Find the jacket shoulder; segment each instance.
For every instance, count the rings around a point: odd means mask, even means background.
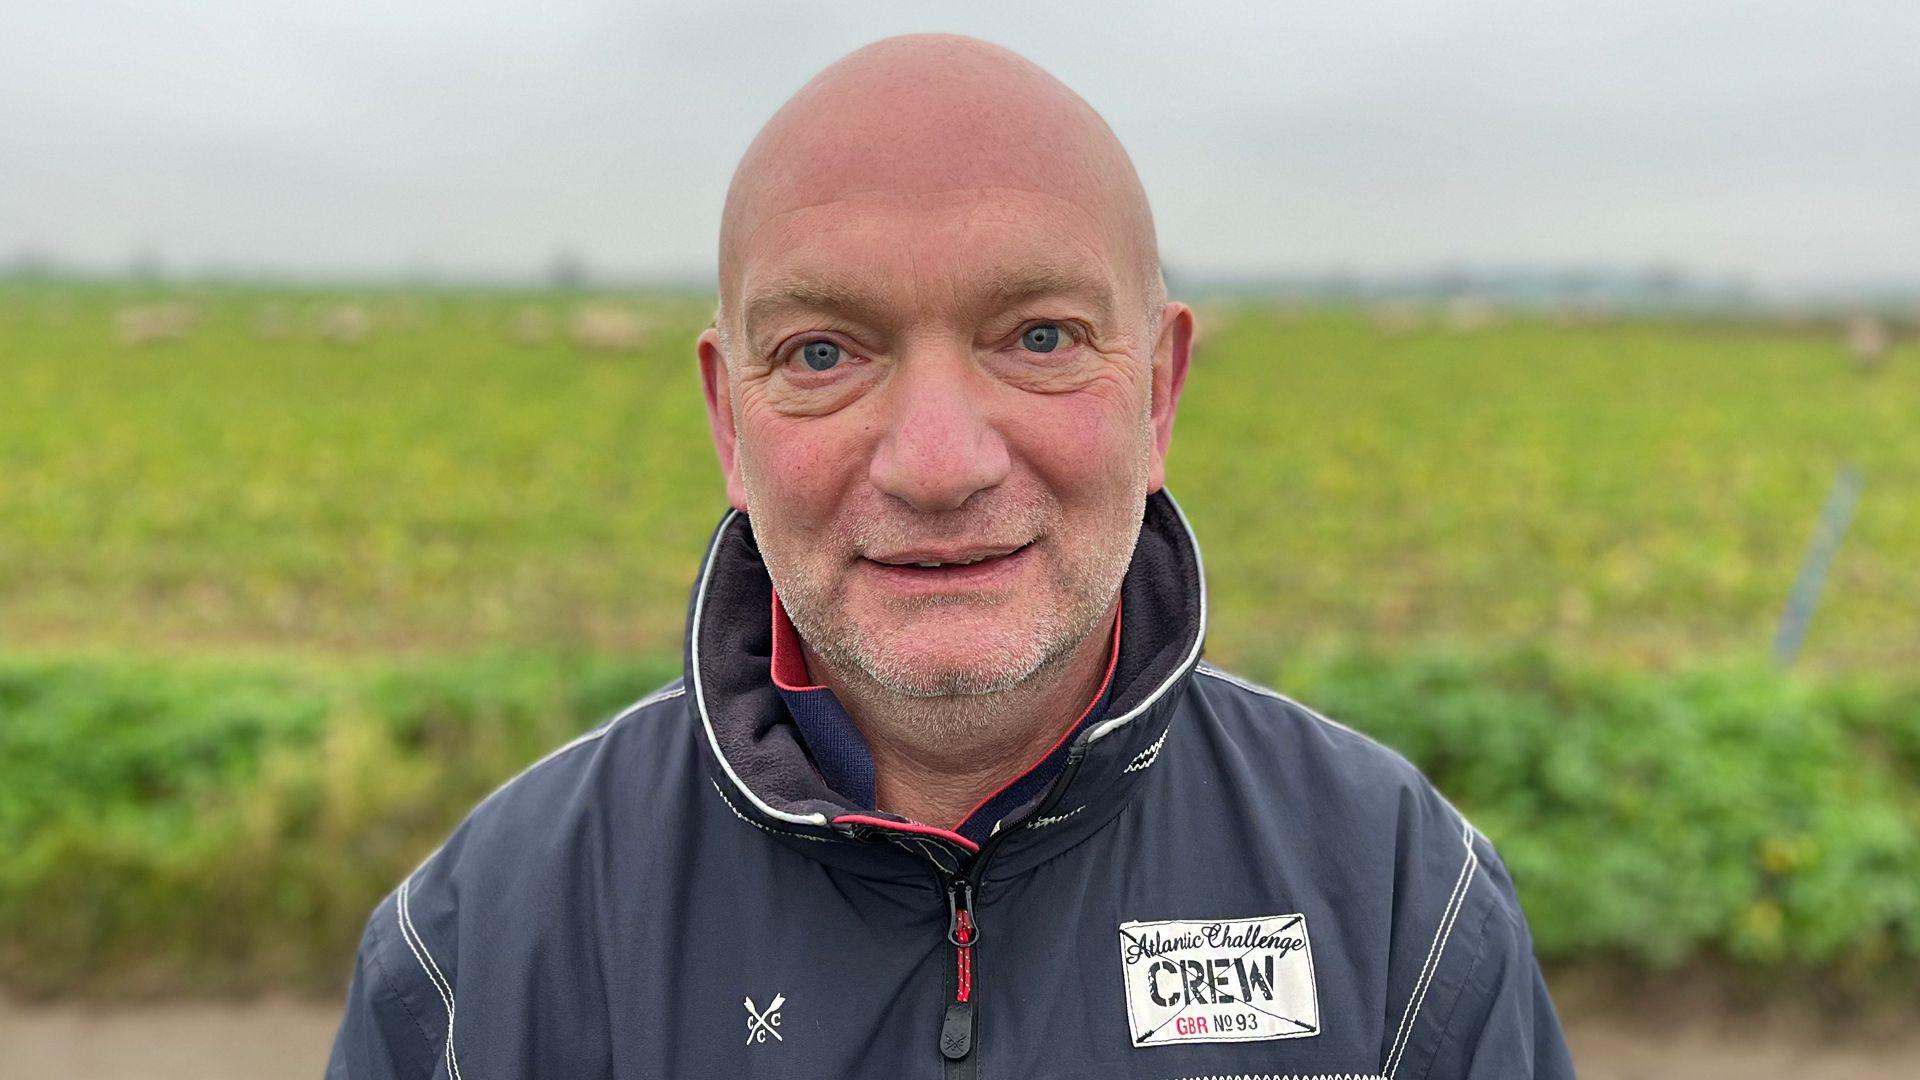
[[[1306,798],[1378,802],[1416,797],[1422,817],[1471,827],[1464,816],[1438,791],[1416,765],[1397,750],[1285,694],[1203,661],[1196,669],[1199,683],[1221,725],[1235,741],[1254,754],[1275,756],[1292,790]]]
[[[584,823],[633,812],[646,800],[665,796],[675,788],[670,773],[685,760],[670,745],[686,735],[683,682],[677,678],[620,710],[604,721],[538,759],[476,803],[437,850],[426,858],[409,879],[449,877],[472,882],[500,877],[505,868],[569,850],[561,840]]]
[[[1415,852],[1431,859],[1434,872],[1450,879],[1469,864],[1498,860],[1490,841],[1405,755],[1370,736],[1280,692],[1203,662],[1198,668],[1213,715],[1238,752],[1261,763],[1271,784],[1288,793],[1288,799],[1307,811],[1308,820],[1330,827],[1341,824],[1368,829],[1372,835],[1345,837],[1380,851],[1379,841],[1390,836],[1402,859]],[[1502,867],[1497,879],[1512,889]]]
[[[502,895],[551,883],[550,863],[576,849],[564,837],[620,809],[605,805],[609,792],[644,798],[663,789],[643,772],[670,769],[677,758],[666,745],[688,726],[671,721],[684,716],[683,685],[676,678],[524,768],[474,806],[448,837],[375,906],[364,929],[330,1075],[423,1075],[423,1067],[443,1058],[452,1076],[458,1053],[454,1030],[454,989],[459,980],[461,925],[476,904],[483,908],[498,903]]]
[[[543,755],[478,802],[455,832],[509,830],[522,826],[544,827],[564,818],[568,805],[590,797],[590,777],[616,763],[624,768],[629,757],[660,762],[659,742],[681,732],[683,726],[670,722],[683,716],[684,681],[676,678],[638,699],[580,735]]]
[[[1284,694],[1203,662],[1197,670],[1212,715],[1238,754],[1254,759],[1279,790],[1288,792],[1298,814],[1324,841],[1328,859],[1386,886],[1395,894],[1387,920],[1377,928],[1389,972],[1387,1011],[1383,1019],[1381,1075],[1422,1075],[1431,1064],[1450,1055],[1500,1062],[1515,1075],[1571,1076],[1558,1022],[1534,957],[1531,937],[1513,880],[1491,841],[1402,753]],[[1390,865],[1360,866],[1372,851],[1391,858]]]

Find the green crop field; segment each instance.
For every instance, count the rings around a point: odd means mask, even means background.
[[[540,754],[676,673],[688,587],[723,502],[690,347],[711,313],[710,297],[369,291],[157,290],[0,283],[0,985],[52,992],[338,986],[370,906],[484,793]],[[1168,480],[1200,535],[1211,583],[1210,658],[1314,702],[1404,751],[1502,847],[1547,960],[1605,957],[1661,967],[1712,957],[1752,966],[1773,986],[1811,970],[1843,979],[1912,970],[1920,939],[1920,428],[1920,351],[1910,341],[1873,374],[1859,371],[1830,323],[1510,318],[1475,328],[1247,303],[1209,306],[1177,426]],[[1851,463],[1865,484],[1796,672],[1769,670],[1766,650],[1837,469]],[[614,315],[570,334],[581,308]]]
[[[515,345],[510,326],[529,308],[562,313],[554,297],[377,294],[362,304],[375,324],[359,345],[260,334],[261,313],[278,308],[296,327],[330,300],[229,291],[199,298],[203,319],[183,340],[134,348],[116,344],[113,318],[128,296],[19,287],[0,295],[0,635],[10,648],[294,650],[341,656],[528,646],[652,652],[676,650],[686,590],[708,531],[723,508],[690,347],[711,309],[701,298],[640,299],[656,329],[634,352],[586,352],[561,339]],[[1216,588],[1212,654],[1226,663],[1275,661],[1301,649],[1544,642],[1578,657],[1658,665],[1764,651],[1837,466],[1857,461],[1867,484],[1809,640],[1808,661],[1820,668],[1869,669],[1920,659],[1920,350],[1909,347],[1872,378],[1855,372],[1834,329],[1642,322],[1563,327],[1535,318],[1463,333],[1436,326],[1388,336],[1357,314],[1286,316],[1257,307],[1208,309],[1170,460],[1170,486],[1194,519]]]

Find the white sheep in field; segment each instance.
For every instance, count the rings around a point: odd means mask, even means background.
[[[320,314],[316,327],[321,340],[332,344],[356,346],[365,342],[371,334],[374,327],[374,316],[365,306],[358,304],[340,304],[327,309]]]
[[[138,305],[119,309],[114,318],[116,335],[124,347],[144,347],[182,340],[193,330],[199,320],[199,313],[192,305],[182,301],[171,301],[159,303]]]
[[[1884,365],[1893,345],[1893,335],[1884,321],[1869,314],[1855,314],[1846,321],[1845,328],[1846,343],[1857,367],[1864,372],[1874,372]]]
[[[592,305],[574,309],[569,324],[569,336],[576,346],[587,350],[611,352],[636,351],[645,344],[651,329],[651,323],[642,314],[624,308],[605,305]]]

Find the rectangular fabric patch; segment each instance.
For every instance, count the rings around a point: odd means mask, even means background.
[[[1309,1037],[1320,1033],[1317,993],[1304,915],[1298,913],[1246,919],[1130,922],[1119,925],[1124,982],[1133,1046],[1142,1047],[1179,1043],[1252,1041]]]

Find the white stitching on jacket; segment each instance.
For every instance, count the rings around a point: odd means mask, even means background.
[[[1172,728],[1170,724],[1154,742],[1134,757],[1130,763],[1124,768],[1122,772],[1131,772],[1140,771],[1150,767],[1154,764]]]
[[[1462,825],[1465,858],[1413,992],[1410,996],[1383,1069],[1386,1080],[1393,1080],[1410,1041],[1412,1028],[1464,901],[1465,894],[1477,869],[1478,858],[1473,846],[1474,837],[1483,835],[1437,788],[1435,792]],[[1249,681],[1202,661],[1196,668],[1199,672],[1253,693],[1281,701],[1299,709],[1320,723],[1351,734],[1399,756],[1404,757],[1365,733],[1334,720],[1282,693]]]
[[[409,900],[411,875],[401,883],[396,895],[396,917],[403,939],[440,997],[447,1012],[447,1029],[443,1051],[453,1080],[460,1080],[461,1076],[454,1044],[455,1001],[452,989],[411,921]]]
[[[1258,695],[1278,700],[1295,707],[1323,725],[1348,733],[1404,759],[1404,755],[1369,735],[1327,716],[1310,706],[1285,694],[1253,682],[1214,666],[1210,662],[1201,661],[1195,669],[1200,673],[1231,684]],[[1465,825],[1484,840],[1485,836],[1444,794],[1435,789],[1435,793]]]
[[[610,720],[562,745],[526,767],[513,777],[502,783],[476,804],[470,816],[509,787],[562,754],[577,747],[603,738],[616,726],[650,705],[681,696],[685,691],[684,685],[674,685],[670,683],[624,708]],[[444,842],[420,861],[408,876],[409,880],[416,875],[439,854],[444,846]]]
[[[1211,1074],[1204,1076],[1178,1078],[1178,1080],[1386,1080],[1378,1074],[1316,1074],[1315,1075],[1260,1073],[1258,1074]]]
[[[828,827],[829,821],[825,814],[800,815],[781,811],[764,802],[736,773],[723,751],[707,711],[700,662],[700,642],[709,582],[720,547],[725,541],[734,519],[741,516],[740,510],[729,510],[716,529],[706,554],[695,590],[694,607],[689,638],[690,661],[688,666],[692,677],[695,704],[711,749],[728,779],[759,811],[776,820],[790,823]]]
[[[934,845],[921,837],[913,837],[908,841],[915,846],[937,867],[949,875],[958,873],[960,868],[958,858],[938,845]]]
[[[670,684],[640,699],[619,712],[612,719],[596,728],[580,735],[550,752],[504,783],[486,798],[489,799],[531,772],[564,753],[581,745],[601,739],[617,725],[650,705],[682,696],[685,692],[684,685]]]
[[[1045,828],[1050,824],[1059,824],[1088,807],[1074,807],[1066,813],[1057,813],[1051,817],[1038,817],[1032,821],[1027,822],[1027,828]]]
[[[1140,703],[1122,715],[1104,720],[1090,729],[1085,737],[1087,745],[1093,744],[1145,712],[1147,708],[1160,699],[1198,657],[1204,641],[1207,626],[1208,608],[1204,562],[1198,541],[1183,511],[1170,492],[1162,488],[1193,550],[1196,572],[1200,582],[1198,591],[1199,609],[1198,630],[1186,656],[1178,667],[1150,694]]]
[[[755,828],[773,835],[792,836],[807,840],[819,842],[828,842],[830,838],[784,830],[775,830],[748,817],[739,810],[716,781],[709,777],[710,782],[719,796],[736,817]]]
[[[1463,833],[1466,857],[1433,942],[1414,992],[1410,999],[1385,1066],[1387,1080],[1393,1080],[1410,1040],[1413,1024],[1417,1017],[1435,970],[1442,956],[1477,866],[1478,858],[1472,847],[1474,831],[1470,826],[1464,826]]]
[[[455,999],[451,984],[444,976],[412,921],[410,909],[411,882],[442,850],[444,843],[432,851],[403,879],[395,894],[396,919],[405,943],[443,1002],[448,1015],[445,1055],[453,1080],[462,1080],[453,1039]],[[497,787],[474,807],[475,812],[498,794],[535,770],[576,747],[601,739],[619,724],[650,705],[678,697],[684,693],[684,686],[670,683],[624,708],[610,720],[551,751]]]
[[[1370,742],[1379,742],[1370,736],[1338,721],[1332,719],[1288,695],[1246,679],[1203,660],[1196,666],[1199,672],[1257,694],[1282,701],[1297,707],[1322,723],[1365,739]]]

